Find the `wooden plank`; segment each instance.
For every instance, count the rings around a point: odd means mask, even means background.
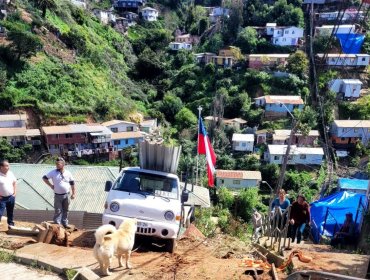
[[[274,262],[273,264],[272,262],[271,271],[272,280],[279,280],[279,279],[276,269]]]

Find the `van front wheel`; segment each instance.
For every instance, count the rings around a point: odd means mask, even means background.
[[[168,251],[170,253],[174,253],[176,249],[177,243],[176,239],[169,239],[167,242],[166,247],[166,251]]]

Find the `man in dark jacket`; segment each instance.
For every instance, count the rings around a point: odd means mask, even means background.
[[[309,204],[305,201],[305,197],[302,195],[298,195],[297,200],[292,204],[291,209],[289,220],[289,222],[288,237],[292,238],[292,242],[293,242],[295,241],[295,237],[297,237],[297,244],[299,244],[300,243],[305,226],[310,223],[310,213]]]

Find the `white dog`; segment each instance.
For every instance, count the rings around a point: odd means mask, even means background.
[[[96,243],[94,247],[94,257],[98,260],[102,274],[107,275],[111,275],[111,272],[109,272],[109,268],[111,264],[111,261],[114,255],[117,255],[119,267],[122,267],[122,258],[124,254],[126,258],[126,268],[131,268],[130,262],[130,258],[131,252],[133,248],[135,240],[135,235],[137,227],[137,219],[126,219],[120,226],[118,230],[112,225],[104,225],[98,228],[95,233]]]

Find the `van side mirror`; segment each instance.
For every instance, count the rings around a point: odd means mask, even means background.
[[[181,198],[181,203],[184,203],[188,201],[189,197],[189,192],[186,190],[185,189],[182,193]]]
[[[106,181],[105,186],[105,192],[109,192],[111,189],[113,184],[112,181]]]

